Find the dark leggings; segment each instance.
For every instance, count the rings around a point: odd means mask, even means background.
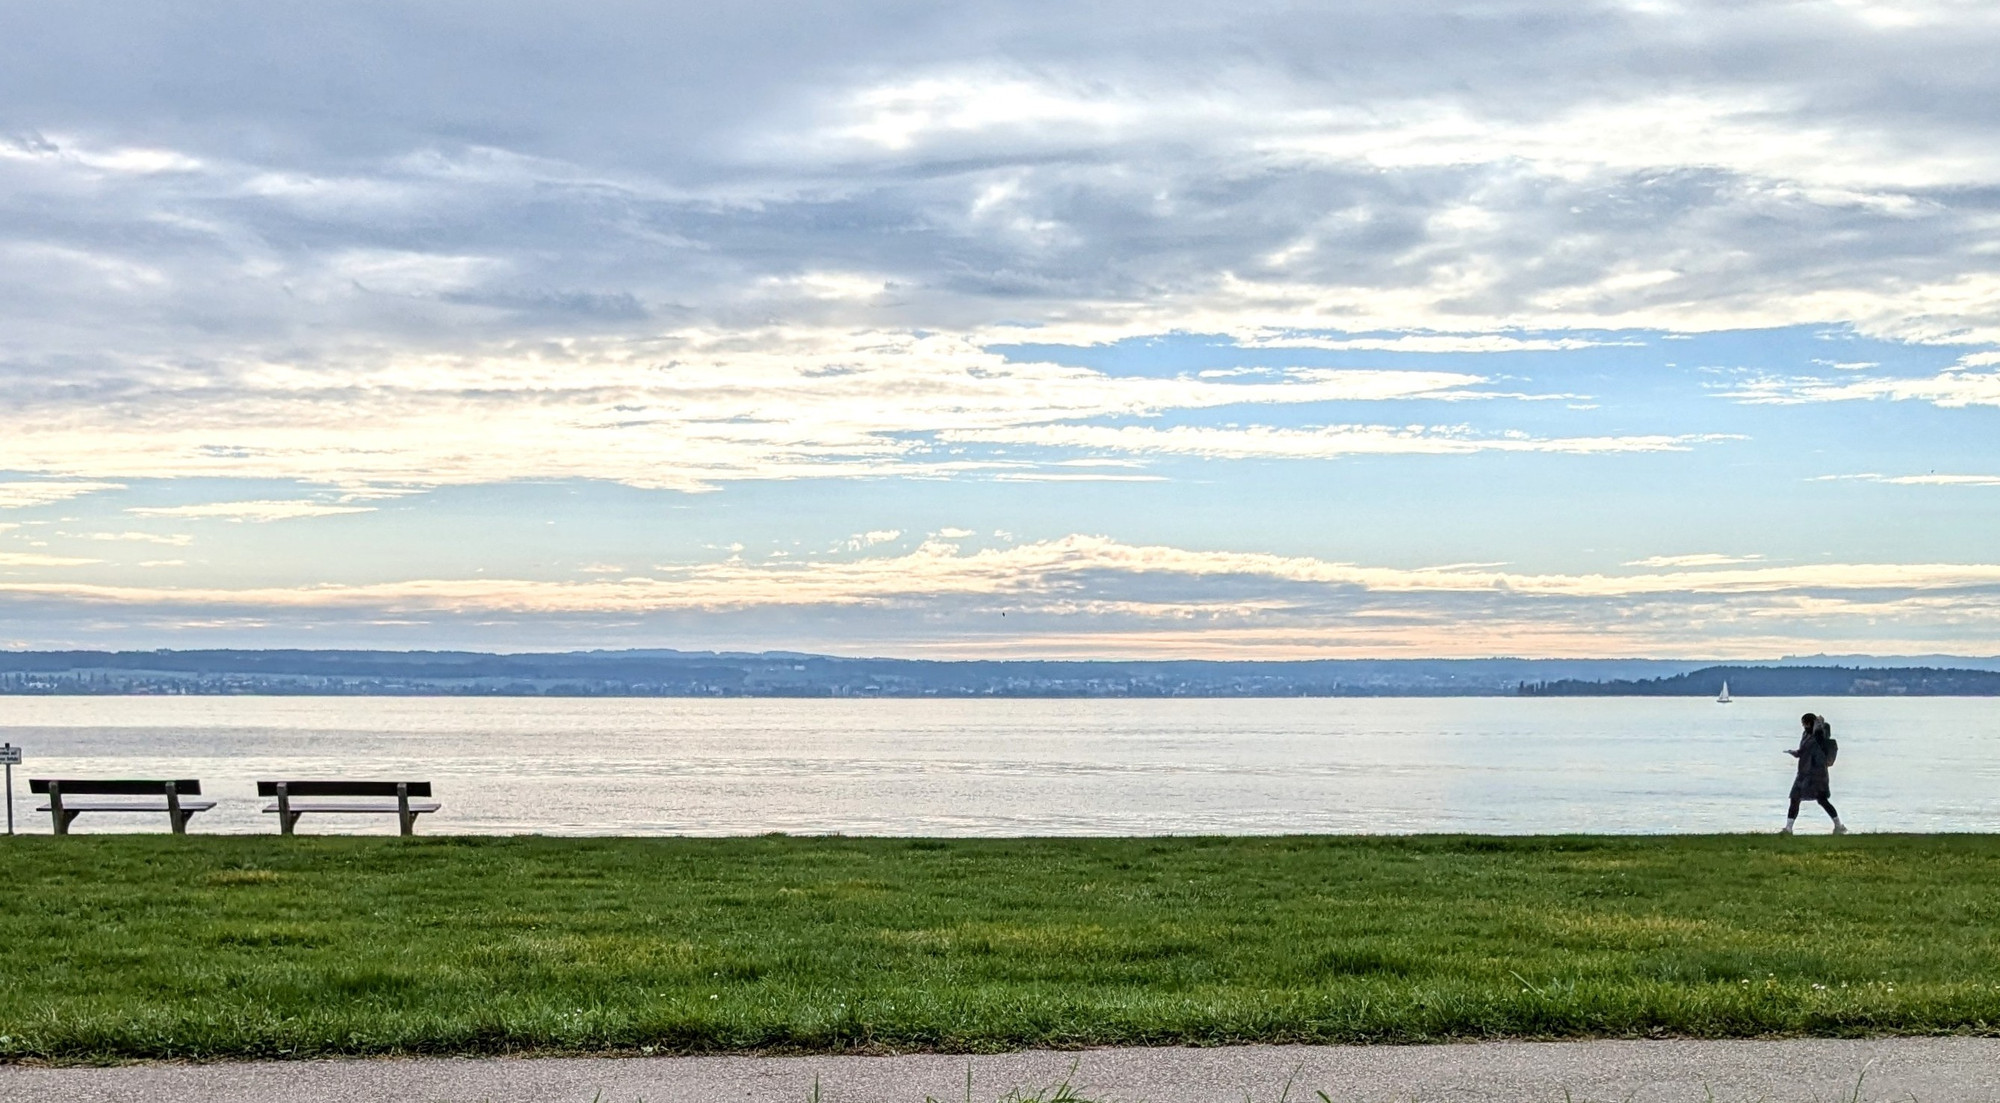
[[[1825,810],[1830,817],[1837,820],[1838,814],[1835,808],[1828,799],[1822,798],[1817,800],[1818,805]],[[1788,814],[1788,818],[1793,819],[1797,818],[1802,802],[1797,798],[1791,800]]]

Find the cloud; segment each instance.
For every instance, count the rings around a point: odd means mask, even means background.
[[[373,512],[375,507],[340,505],[308,500],[254,500],[165,507],[133,507],[125,511],[136,515],[188,519],[218,519],[240,522],[244,521],[262,523],[282,520]]]
[[[93,493],[124,488],[122,484],[102,482],[0,482],[0,509],[19,509],[65,501]]]
[[[1695,445],[1738,438],[1718,434],[1571,438],[1538,438],[1525,435],[1483,436],[1461,427],[1343,425],[1310,429],[1118,426],[1039,425],[1013,429],[956,431],[940,434],[947,441],[1002,443],[1222,459],[1276,458],[1319,459],[1351,455],[1462,455],[1480,452],[1532,452],[1576,454],[1685,451]],[[1043,476],[1047,478],[1140,478],[1135,476]]]
[[[2000,282],[1988,263],[2000,165],[1988,65],[2000,26],[1974,4],[1884,30],[1839,7],[1694,4],[1666,36],[1658,16],[1622,6],[1503,5],[1466,23],[1387,3],[1312,14],[1167,3],[1072,12],[1040,4],[947,6],[918,19],[900,6],[864,3],[833,13],[576,12],[557,29],[526,8],[466,18],[443,7],[323,9],[301,26],[253,12],[199,47],[141,6],[24,12],[0,51],[0,93],[20,120],[0,158],[0,466],[80,477],[244,477],[369,487],[579,477],[694,490],[738,479],[955,473],[968,461],[928,453],[926,433],[1026,433],[1035,425],[1246,405],[1495,397],[1474,373],[1298,369],[1271,383],[1139,378],[999,360],[985,346],[1005,340],[1085,342],[1176,332],[1232,333],[1250,348],[1450,355],[1570,351],[1604,343],[1603,328],[1705,329],[1843,320],[1871,333],[1951,341],[2000,338]],[[1891,397],[1955,404],[1995,402],[1993,376],[1962,371],[1927,381],[1775,384],[1749,402]],[[1957,74],[1948,95],[1908,92],[1939,71]],[[537,50],[532,89],[512,60],[523,42]],[[365,83],[347,51],[370,42]]]
[[[164,534],[130,531],[123,532],[101,532],[77,534],[66,534],[78,539],[85,539],[97,541],[115,541],[152,543],[173,546],[187,546],[193,542],[193,537],[188,534]]]
[[[1670,339],[1748,327],[1829,326],[1823,366],[1744,355],[1739,404],[2000,405],[2000,116],[2000,13],[1990,4],[1508,2],[1453,10],[1375,0],[1331,6],[1016,2],[636,7],[345,3],[298,10],[247,7],[197,33],[155,4],[15,5],[0,24],[0,447],[0,510],[50,504],[156,479],[167,518],[257,521],[365,510],[376,497],[446,486],[588,479],[692,492],[748,481],[915,478],[1047,483],[1040,495],[962,486],[952,515],[981,531],[1047,531],[1001,500],[1112,499],[1196,466],[1228,484],[1228,461],[1554,453],[1586,506],[1607,501],[1590,457],[1679,454],[1645,491],[1717,484],[1711,461],[1781,446],[1707,447],[1794,417],[1832,426],[1840,411],[1756,411],[1714,403],[1660,363]],[[1671,561],[1604,576],[1472,568],[1431,571],[1423,588],[1342,568],[1134,568],[1128,553],[1066,545],[1068,558],[1035,567],[1068,587],[1007,618],[1021,636],[1275,647],[1477,622],[1486,645],[1527,648],[1588,624],[1606,646],[1708,630],[1741,642],[1882,619],[1884,633],[1985,622],[1976,582],[1949,608],[1839,578],[1755,575],[1770,564]],[[706,616],[609,574],[557,591],[526,583],[519,613],[485,590],[357,594],[354,610],[409,601],[421,616]],[[189,624],[321,613],[312,603],[186,596]],[[1439,559],[1530,558],[1496,520],[1440,537]],[[935,521],[878,504],[811,539],[821,548],[855,530],[929,532]],[[1857,471],[1991,471],[1990,456],[1850,457]],[[983,590],[949,587],[893,598],[979,615]],[[1440,474],[1425,501],[1449,509],[1496,484]],[[564,564],[649,563],[663,550],[577,547]],[[1133,513],[1137,492],[1102,515],[1166,541],[1196,542]],[[348,578],[318,550],[286,560],[284,577]],[[700,513],[698,543],[764,542],[765,533],[727,532]],[[1899,342],[1945,342],[1969,351],[1952,369]],[[896,566],[957,577],[957,555]],[[1500,517],[1553,482],[1471,514]],[[783,585],[817,587],[810,559]],[[1630,590],[1649,575],[1692,589]],[[1666,546],[1729,546],[1691,532]]]
[[[1739,564],[1759,561],[1764,557],[1760,555],[1734,556],[1715,553],[1698,553],[1678,555],[1657,555],[1627,562],[1622,565],[1652,568],[1709,567]]]
[[[996,482],[1106,483],[1154,483],[1169,481],[1163,475],[1120,474],[1105,472],[1019,471],[1002,471],[991,476]]]
[[[2000,487],[2000,475],[1956,474],[1933,474],[1890,476],[1869,473],[1865,474],[1817,476],[1814,481],[1859,481],[1898,485],[1935,486]]]
[[[403,356],[344,368],[337,378],[295,364],[242,365],[237,382],[221,390],[200,381],[78,401],[64,392],[24,399],[34,413],[0,441],[0,466],[78,474],[143,471],[156,477],[278,478],[355,487],[433,485],[576,477],[618,480],[637,486],[702,489],[721,481],[963,472],[1019,466],[941,454],[925,439],[1054,421],[1239,407],[1482,398],[1480,374],[1434,370],[1294,368],[1246,381],[1120,375],[1044,362],[1015,362],[959,338],[881,333],[699,331],[632,342],[579,342],[560,348],[504,348],[482,356]],[[217,516],[222,507],[204,507],[153,516]]]
[[[1418,568],[1371,566],[1304,557],[1128,544],[1102,537],[1079,535],[967,552],[940,540],[898,554],[796,561],[724,561],[659,568],[650,576],[599,580],[425,579],[367,584],[227,589],[33,582],[0,582],[0,599],[13,605],[58,601],[102,619],[121,616],[240,617],[337,623],[344,619],[538,623],[546,625],[674,624],[696,633],[720,623],[800,626],[836,612],[864,640],[891,638],[930,651],[1082,646],[1116,639],[1121,653],[1181,653],[1197,648],[1270,654],[1369,649],[1382,653],[1489,654],[1586,654],[1626,646],[1659,653],[1797,645],[1811,639],[1932,638],[1989,634],[2000,626],[2000,565],[1972,563],[1832,563],[1570,574],[1524,572],[1479,564]],[[913,638],[907,628],[917,613],[931,631]]]
[[[0,552],[0,567],[64,567],[90,565],[101,561],[93,559],[59,556],[35,553]]]
[[[1295,348],[1343,351],[1360,350],[1412,353],[1468,353],[1561,351],[1636,343],[1579,337],[1543,337],[1525,338],[1502,333],[1464,334],[1413,333],[1387,337],[1334,337],[1306,334],[1284,334],[1253,336],[1237,341],[1242,348]]]
[[[0,324],[13,370],[39,376],[52,364],[108,382],[190,373],[233,378],[232,358],[335,366],[370,348],[474,355],[466,340],[536,342],[762,326],[969,336],[1013,326],[1074,336],[1197,330],[1298,343],[1326,330],[1423,332],[1352,339],[1404,350],[1513,347],[1519,326],[1698,329],[1848,321],[1875,333],[1953,340],[2000,336],[2000,288],[1987,263],[2000,161],[1991,111],[2000,28],[1980,4],[1935,9],[1905,26],[1878,27],[1842,5],[1689,3],[1670,19],[1629,6],[1550,2],[1450,13],[1373,2],[1320,11],[1171,3],[1100,5],[1084,15],[1047,3],[945,5],[919,16],[888,2],[785,15],[735,9],[547,14],[351,5],[288,21],[275,12],[244,13],[201,45],[136,3],[21,12],[0,54],[0,94],[17,120],[0,167]]]
[[[1940,407],[2000,406],[2000,373],[1983,373],[1951,369],[1928,378],[1881,377],[1847,382],[1823,380],[1809,377],[1755,380],[1726,395],[1747,403],[1791,405],[1814,403],[1875,400],[1928,402]]]

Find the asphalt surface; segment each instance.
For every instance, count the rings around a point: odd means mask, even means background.
[[[1869,1040],[1706,1041],[1505,1043],[1396,1047],[1276,1047],[1106,1049],[979,1056],[704,1057],[364,1060],[67,1068],[0,1067],[0,1102],[97,1103],[157,1100],[179,1103],[639,1103],[814,1103],[965,1103],[969,1068],[973,1103],[1051,1095],[1066,1081],[1081,1099],[1144,1103],[1319,1103],[1321,1091],[1334,1103],[1680,1103],[1848,1103],[1855,1100],[1930,1103],[2000,1103],[2000,1038],[1908,1038]]]

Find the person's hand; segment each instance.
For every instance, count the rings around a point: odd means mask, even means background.
[[[1784,752],[1790,756],[1797,757],[1800,752],[1795,749],[1788,749]]]

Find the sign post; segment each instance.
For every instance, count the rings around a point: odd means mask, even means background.
[[[5,771],[6,807],[6,829],[9,836],[14,835],[14,793],[12,785],[12,768],[22,763],[21,749],[8,743],[0,744],[0,764],[4,764]]]

